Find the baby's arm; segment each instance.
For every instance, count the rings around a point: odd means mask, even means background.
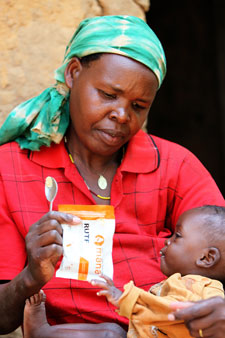
[[[122,291],[121,291],[115,287],[114,282],[108,277],[104,275],[100,275],[101,278],[105,279],[105,281],[101,281],[96,279],[91,281],[92,286],[96,286],[102,289],[103,290],[98,291],[97,294],[99,296],[105,296],[110,303],[111,303],[118,308],[119,307],[119,303],[118,301],[121,295],[122,295]]]

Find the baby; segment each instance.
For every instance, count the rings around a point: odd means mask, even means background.
[[[99,296],[106,296],[108,301],[117,307],[117,312],[121,315],[129,318],[129,328],[127,337],[131,338],[142,337],[159,337],[184,338],[191,337],[183,322],[170,320],[171,303],[178,301],[196,301],[216,296],[224,297],[223,284],[225,277],[224,273],[225,259],[225,207],[205,206],[187,211],[181,215],[177,223],[173,236],[165,241],[165,245],[161,252],[161,270],[168,278],[158,284],[153,286],[148,292],[135,286],[132,280],[124,286],[124,292],[116,288],[112,280],[106,276],[100,276],[106,281],[92,280],[92,285],[102,289],[96,293]],[[45,314],[45,297],[43,291],[26,301],[24,312],[24,326],[25,338],[32,337],[31,333],[42,326],[45,326],[45,333],[54,328],[54,331],[60,330],[61,325],[50,326],[47,322]],[[203,337],[203,333],[201,329],[196,333],[195,337]],[[64,327],[69,325],[73,331],[73,324],[65,324]],[[62,335],[55,335],[55,337],[65,337]],[[100,337],[97,332],[96,336]]]

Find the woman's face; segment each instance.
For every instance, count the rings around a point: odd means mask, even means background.
[[[123,56],[112,54],[103,54],[98,60],[90,62],[88,66],[83,66],[78,59],[74,58],[73,62],[68,66],[65,75],[66,83],[71,88],[70,101],[70,112],[72,124],[71,132],[78,145],[84,147],[93,153],[101,155],[110,155],[114,153],[126,143],[142,126],[147,116],[157,91],[158,83],[157,79],[153,72],[140,63]]]

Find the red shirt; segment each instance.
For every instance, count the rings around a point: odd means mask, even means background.
[[[111,204],[115,206],[116,224],[116,232],[114,236],[113,256],[114,268],[114,279],[116,286],[122,290],[124,284],[133,279],[135,285],[146,290],[164,278],[159,269],[159,250],[163,246],[164,238],[169,235],[174,228],[179,215],[188,209],[206,204],[225,205],[223,198],[211,176],[195,156],[183,147],[159,138],[148,135],[141,131],[130,141],[124,158],[114,178],[111,189]],[[0,236],[1,240],[0,251],[0,279],[9,280],[16,276],[23,268],[26,263],[26,255],[24,239],[30,226],[44,215],[49,209],[49,204],[45,198],[44,187],[46,176],[53,176],[58,183],[58,193],[52,208],[56,211],[58,204],[96,204],[75,166],[70,160],[63,142],[58,145],[53,145],[49,148],[43,147],[40,152],[31,152],[20,149],[17,143],[13,142],[0,146]],[[107,302],[106,298],[96,296],[96,289],[87,282],[53,277],[43,288],[47,296],[47,313],[50,323],[81,322],[99,322],[112,321],[127,324],[127,320],[116,313],[113,306]]]

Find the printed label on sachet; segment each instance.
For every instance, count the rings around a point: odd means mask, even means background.
[[[112,206],[100,205],[89,206],[67,205],[60,205],[58,210],[68,213],[73,214],[81,218],[81,223],[77,225],[62,224],[63,230],[63,258],[60,266],[56,273],[56,277],[76,279],[85,281],[89,281],[92,279],[102,279],[98,276],[103,273],[113,279],[113,270],[112,253],[113,237],[115,230],[115,224],[114,209]]]

